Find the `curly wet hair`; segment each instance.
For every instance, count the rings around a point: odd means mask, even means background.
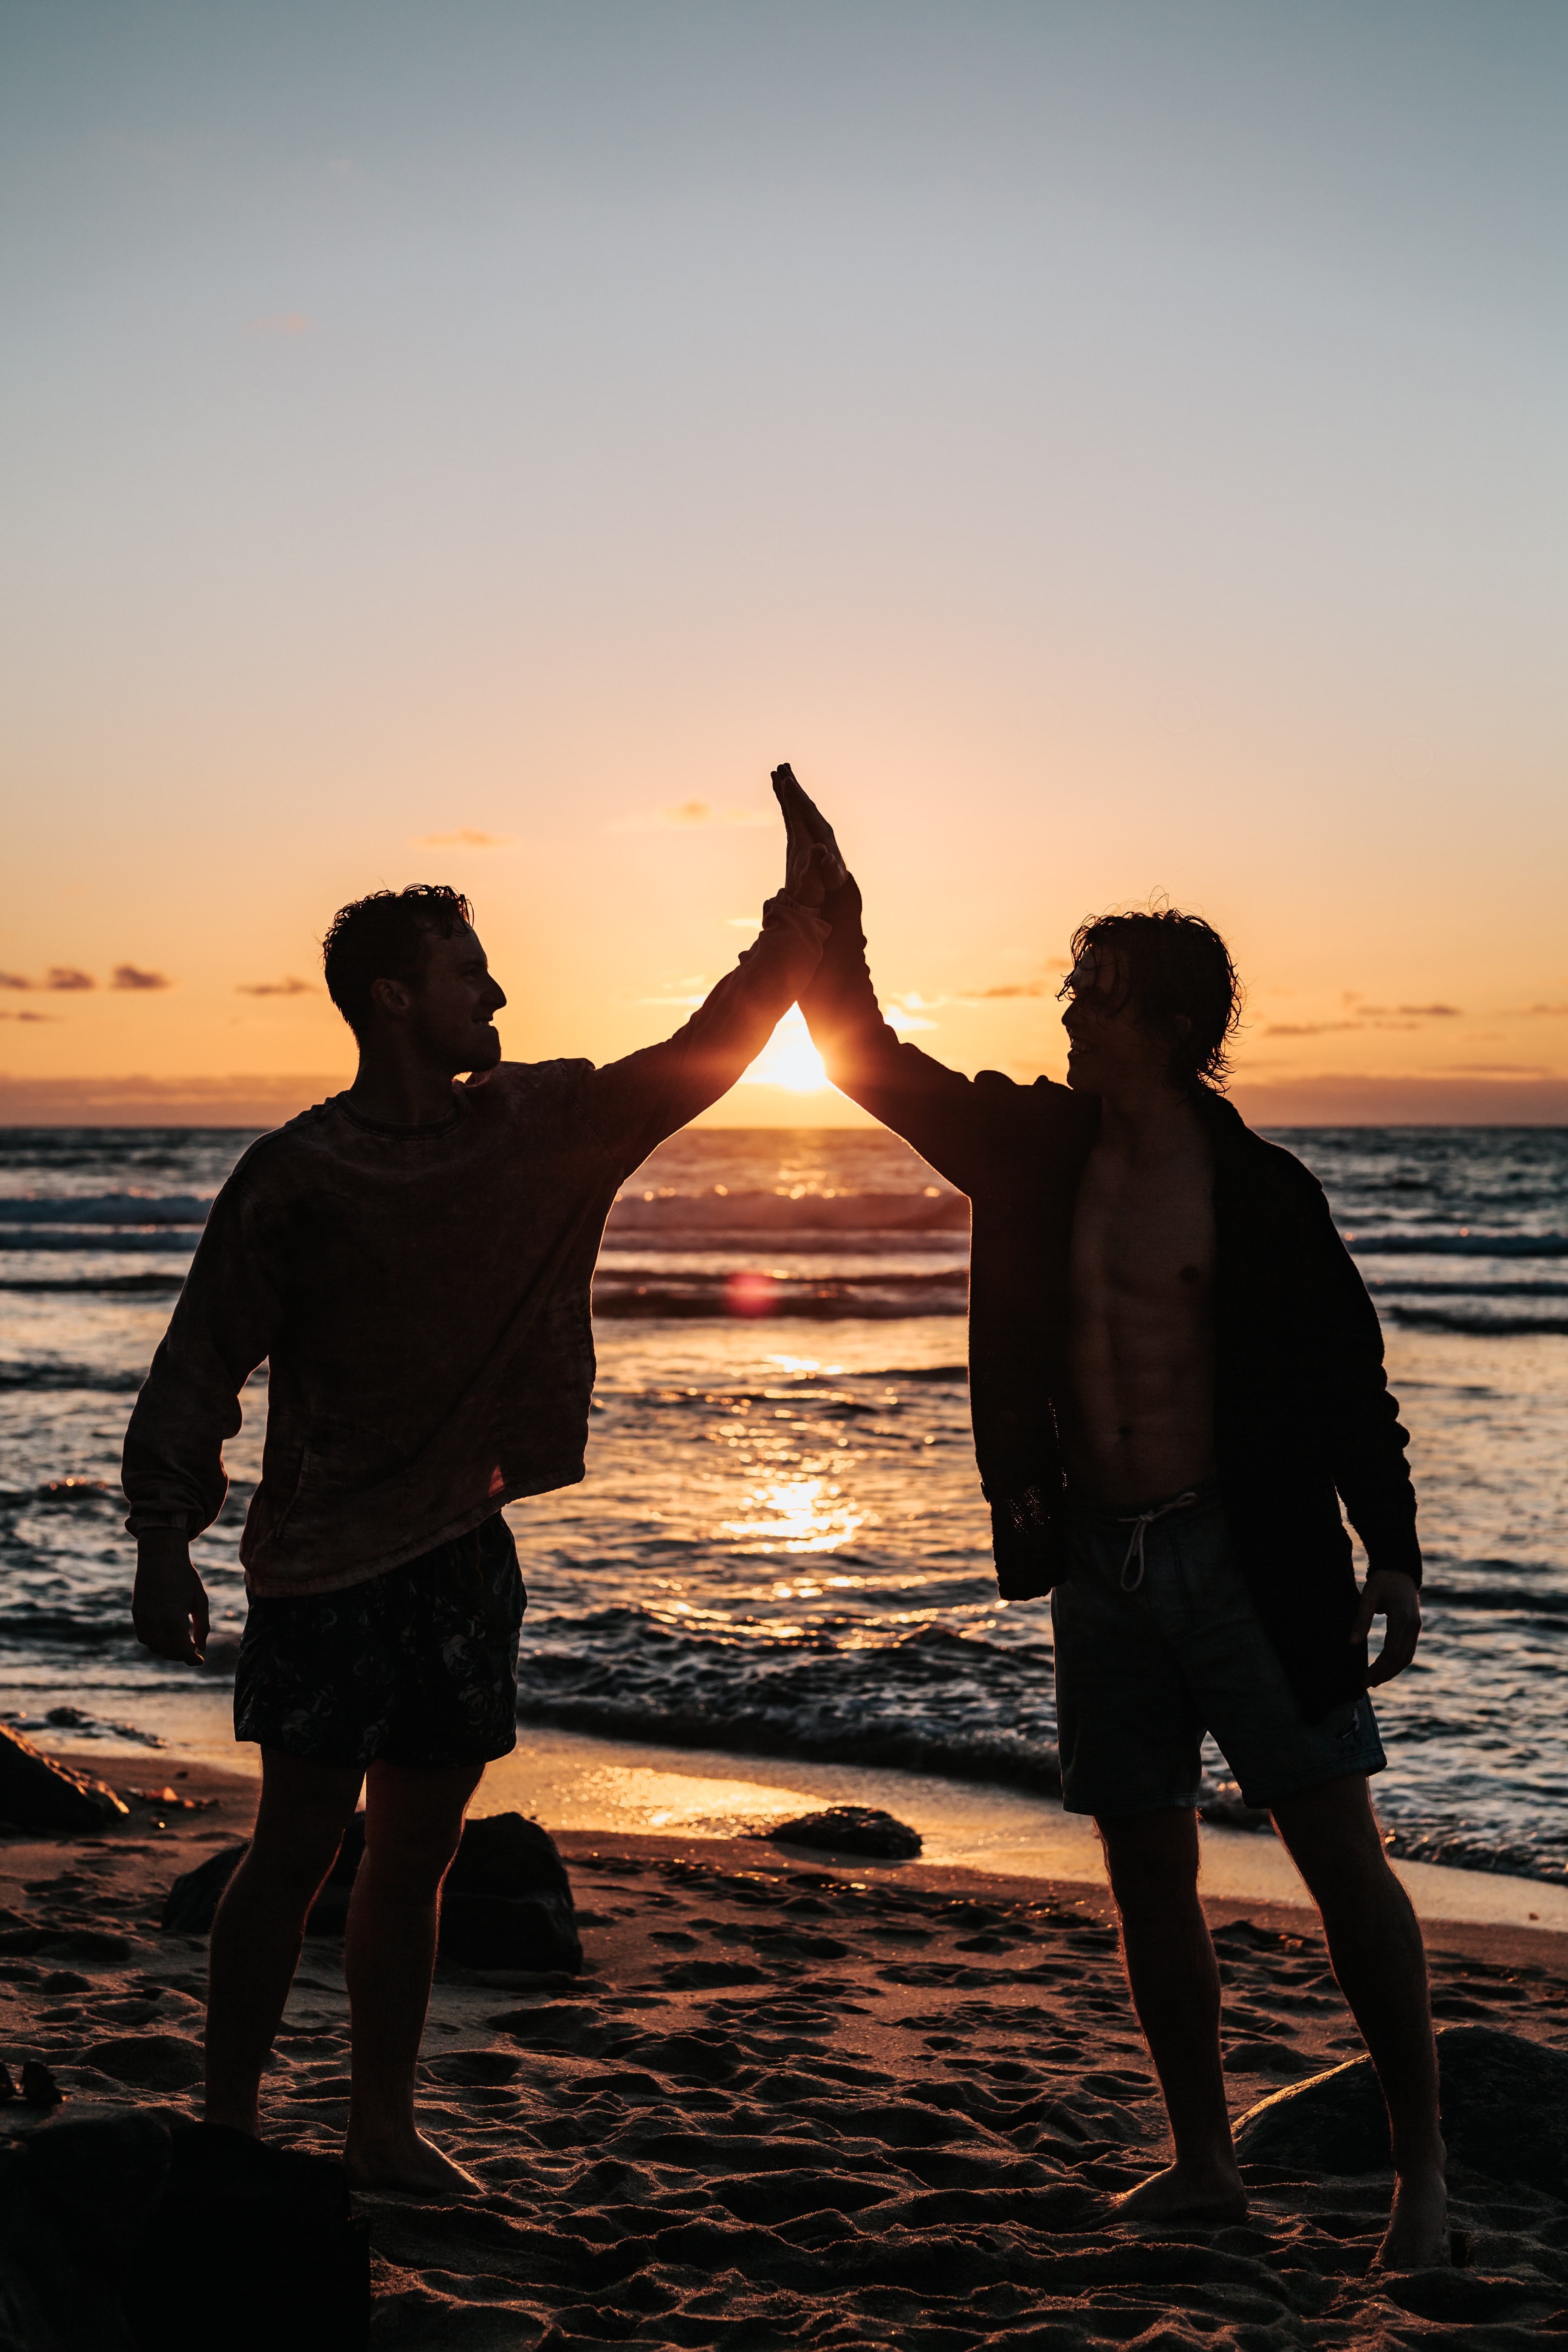
[[[1117,957],[1124,978],[1123,1002],[1131,1000],[1139,1023],[1167,1046],[1169,1078],[1184,1092],[1221,1091],[1231,1066],[1230,1047],[1240,1021],[1243,991],[1235,964],[1222,936],[1201,917],[1166,908],[1108,913],[1081,922],[1069,943],[1074,967],[1099,951]],[[1190,1025],[1180,1034],[1174,1025],[1181,1017]],[[1074,984],[1069,977],[1061,992],[1069,994]]]

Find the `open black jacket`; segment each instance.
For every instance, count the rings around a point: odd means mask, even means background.
[[[1310,1721],[1366,1688],[1366,1649],[1348,1637],[1360,1601],[1340,1498],[1374,1568],[1422,1574],[1405,1432],[1385,1381],[1379,1318],[1313,1175],[1290,1154],[1251,1132],[1225,1098],[1205,1091],[1197,1100],[1214,1150],[1216,1243],[1215,1438],[1222,1496],[1234,1547],[1258,1612]],[[1043,1078],[1023,1087],[993,1071],[968,1079],[900,1040],[882,1020],[866,963],[858,891],[852,881],[823,908],[834,930],[801,1005],[834,1083],[912,1146],[971,1200],[970,1375],[976,1462],[991,1512],[999,1590],[1005,1600],[1047,1594],[1064,1567],[1064,1482],[1055,1404],[1065,1373],[1069,1242],[1078,1182],[1099,1127],[1099,1100]]]

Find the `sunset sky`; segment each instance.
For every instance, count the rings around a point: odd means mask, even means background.
[[[0,20],[6,492],[0,1121],[199,1103],[214,1120],[290,1109],[353,1070],[348,1036],[320,989],[317,940],[336,905],[382,883],[447,878],[468,889],[510,1005],[500,1023],[509,1055],[616,1055],[665,1032],[731,961],[782,866],[766,772],[786,757],[831,815],[865,887],[875,972],[906,1032],[956,1066],[1060,1074],[1059,958],[1082,915],[1162,891],[1224,929],[1250,986],[1237,1096],[1254,1117],[1568,1119],[1563,451],[1568,14],[1559,0],[11,0]],[[833,1117],[830,1094],[755,1083],[720,1108],[735,1123]],[[787,1033],[762,1075],[810,1080]]]

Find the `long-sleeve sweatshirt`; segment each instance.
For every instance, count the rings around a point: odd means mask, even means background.
[[[1225,1098],[1205,1090],[1195,1101],[1214,1151],[1216,1240],[1215,1443],[1228,1528],[1254,1602],[1310,1720],[1366,1688],[1366,1647],[1349,1639],[1360,1601],[1340,1501],[1363,1540],[1370,1567],[1422,1576],[1405,1435],[1386,1383],[1378,1317],[1314,1177],[1294,1156],[1251,1132]],[[971,1404],[978,1468],[991,1511],[1000,1593],[1012,1601],[1046,1595],[1064,1569],[1067,1544],[1066,1483],[1058,1433],[1058,1403],[1068,1377],[1068,1254],[1079,1182],[1099,1130],[1099,1099],[1043,1078],[1025,1087],[992,1071],[970,1079],[901,1041],[883,1021],[867,964],[859,892],[851,880],[824,908],[834,928],[801,1006],[831,1078],[970,1197],[973,1224],[970,1307]]]
[[[179,1302],[132,1414],[122,1461],[130,1533],[166,1527],[194,1537],[214,1521],[227,1494],[222,1446],[241,1427],[240,1391],[263,1360],[270,1367],[264,1467],[247,1514],[240,1551],[251,1595],[319,1594],[361,1583],[468,1530],[510,1501],[582,1480],[595,1366],[589,1288],[604,1225],[618,1186],[658,1144],[728,1091],[815,971],[827,925],[782,894],[767,903],[761,937],[674,1037],[599,1069],[580,1059],[500,1065],[480,1082],[454,1087],[451,1111],[432,1125],[394,1128],[365,1119],[344,1094],[316,1106],[249,1148],[216,1199]]]

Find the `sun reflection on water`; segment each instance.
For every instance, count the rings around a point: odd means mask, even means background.
[[[854,1536],[866,1522],[868,1515],[842,1499],[839,1484],[823,1477],[796,1477],[776,1480],[750,1491],[744,1500],[753,1516],[721,1523],[721,1532],[739,1539],[745,1549],[763,1552],[830,1553]]]

